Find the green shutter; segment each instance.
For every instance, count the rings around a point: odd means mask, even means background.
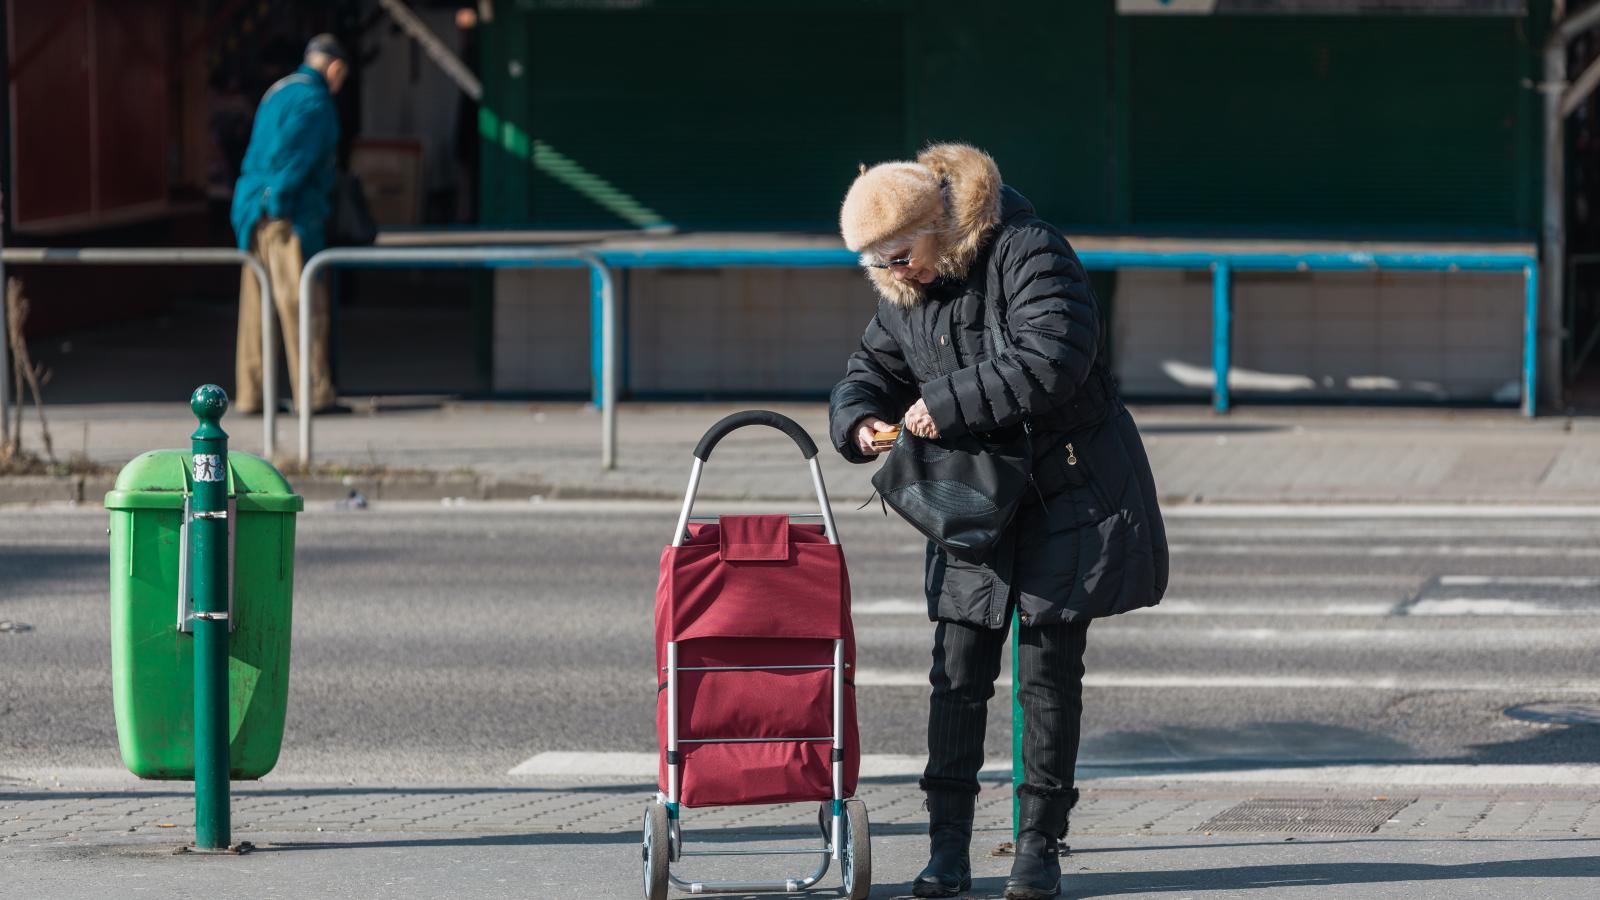
[[[612,227],[663,222],[687,228],[835,229],[839,202],[859,164],[904,155],[902,15],[897,12],[845,10],[775,11],[753,5],[720,11],[672,9],[605,12],[536,12],[523,17],[527,34],[531,184],[531,223],[542,226]]]
[[[1524,57],[1529,53],[1521,21],[1510,19],[1141,17],[1126,22],[1131,48],[1129,103],[1132,225],[1150,228],[1488,234],[1525,232],[1531,228],[1519,183],[1530,167],[1518,157]]]

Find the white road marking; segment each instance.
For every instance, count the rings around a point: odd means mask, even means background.
[[[1204,770],[1172,772],[1151,771],[1162,766],[1217,766],[1215,759],[1161,761],[1136,767],[1108,758],[1080,760],[1078,775],[1080,781],[1259,783],[1289,783],[1313,785],[1497,786],[1502,785],[1600,785],[1600,765],[1586,764],[1523,765],[1392,764],[1238,768],[1209,768]],[[657,753],[601,752],[544,752],[529,758],[508,772],[514,776],[616,777],[654,779],[658,773]],[[861,757],[861,777],[913,777],[922,774],[927,758],[919,755],[865,754]],[[988,759],[981,770],[988,775],[1006,775],[1012,770],[1009,759]]]
[[[1370,618],[1396,616],[1403,599],[1398,597],[1393,601],[1345,602],[1288,598],[1277,601],[1240,602],[1212,601],[1183,598],[1165,599],[1157,606],[1134,611],[1135,616],[1189,616]],[[1406,615],[1438,617],[1505,616],[1566,616],[1583,617],[1600,615],[1600,602],[1593,606],[1552,606],[1537,600],[1500,598],[1446,597],[1422,599],[1404,610]],[[924,600],[882,599],[853,604],[852,611],[855,616],[906,616],[926,621],[927,610]]]
[[[608,775],[649,777],[653,778],[657,775],[658,757],[657,753],[617,752],[543,752],[531,757],[509,770],[507,774],[514,776]]]
[[[1435,652],[1447,649],[1475,648],[1492,651],[1513,647],[1541,650],[1581,648],[1592,648],[1600,639],[1593,628],[1516,628],[1512,629],[1405,627],[1378,629],[1332,628],[1213,627],[1202,629],[1163,627],[1107,627],[1094,636],[1096,644],[1138,647],[1147,647],[1157,643],[1170,646],[1190,646],[1204,641],[1220,644],[1249,644],[1274,647],[1316,647],[1344,644],[1423,647]]]
[[[1394,690],[1440,692],[1467,692],[1600,695],[1600,681],[1571,681],[1534,684],[1507,680],[1482,682],[1429,679],[1402,675],[1363,677],[1316,675],[1235,674],[1106,672],[1089,672],[1084,679],[1084,686],[1113,689],[1142,688],[1283,690]],[[924,670],[902,671],[862,669],[854,682],[860,687],[928,687],[927,674]],[[995,684],[1010,687],[1009,673],[1003,673]]]
[[[1600,588],[1600,577],[1584,576],[1509,576],[1469,575],[1441,575],[1437,582],[1442,586],[1523,586],[1560,587],[1580,589],[1589,588]]]
[[[852,614],[857,615],[909,615],[913,614],[926,619],[928,610],[926,602],[920,599],[880,599],[868,601],[852,603]]]
[[[1534,601],[1504,598],[1431,598],[1420,600],[1408,608],[1408,614],[1414,616],[1563,616],[1600,614],[1600,608],[1565,608],[1551,607]]]
[[[1260,616],[1375,617],[1391,615],[1402,599],[1398,596],[1392,601],[1352,602],[1307,600],[1298,598],[1275,601],[1248,603],[1213,602],[1190,599],[1165,599],[1158,606],[1135,611],[1140,616],[1163,615]],[[925,601],[918,599],[889,598],[853,603],[851,612],[857,616],[887,616],[894,615],[915,616],[926,621],[927,609]]]
[[[1407,518],[1474,519],[1527,519],[1542,520],[1555,518],[1586,519],[1600,518],[1600,505],[1426,504],[1367,504],[1311,503],[1303,504],[1192,503],[1163,506],[1163,518],[1175,519],[1384,519]]]
[[[1200,601],[1189,599],[1166,599],[1154,607],[1139,610],[1134,613],[1140,616],[1158,615],[1265,616],[1368,617],[1390,616],[1399,602],[1335,602],[1307,603],[1302,600],[1288,600],[1279,602],[1237,603]]]
[[[1600,785],[1600,765],[1587,764],[1565,765],[1479,765],[1457,764],[1300,766],[1288,768],[1218,769],[1184,772],[1151,772],[1149,768],[1119,768],[1114,761],[1079,764],[1078,780],[1110,780],[1140,782],[1282,783],[1340,785],[1411,786],[1449,785],[1475,787],[1510,785],[1552,785],[1575,786]]]
[[[1362,546],[1358,545],[1332,546],[1321,544],[1297,545],[1278,543],[1238,544],[1176,543],[1169,546],[1169,552],[1174,554],[1312,557],[1384,557],[1445,556],[1504,558],[1518,557],[1589,558],[1600,557],[1600,547],[1590,546],[1470,545],[1435,544]]]
[[[1373,543],[1379,539],[1410,542],[1433,541],[1447,542],[1483,540],[1486,525],[1478,521],[1422,526],[1410,521],[1394,521],[1353,520],[1329,525],[1280,522],[1239,525],[1200,521],[1175,525],[1168,529],[1169,538],[1175,542],[1235,539],[1259,539],[1280,542],[1340,541],[1357,545]],[[1492,526],[1495,539],[1507,542],[1571,542],[1576,536],[1595,534],[1594,526],[1586,523],[1579,532],[1571,522],[1551,522],[1541,524]]]
[[[508,771],[512,776],[590,776],[603,775],[654,779],[658,773],[658,755],[654,753],[620,752],[550,752],[538,753]],[[859,773],[863,777],[915,776],[923,773],[927,757],[896,754],[862,754]],[[1010,773],[1010,760],[990,760],[984,765],[983,771],[993,773]]]

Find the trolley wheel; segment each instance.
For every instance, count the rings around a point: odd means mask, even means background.
[[[841,824],[840,868],[845,892],[849,900],[866,900],[870,893],[872,885],[870,830],[867,808],[860,799],[851,799],[844,802],[844,820]]]
[[[667,809],[659,802],[651,801],[647,807],[643,822],[642,865],[644,900],[667,900],[669,887],[668,883],[670,827]]]

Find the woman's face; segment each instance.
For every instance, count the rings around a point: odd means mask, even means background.
[[[914,282],[924,285],[932,284],[937,278],[936,262],[938,253],[937,236],[931,233],[920,236],[912,243],[880,255],[881,261],[887,264],[893,277],[903,282]],[[896,264],[901,260],[905,260],[904,264]]]

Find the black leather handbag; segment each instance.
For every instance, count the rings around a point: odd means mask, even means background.
[[[1032,479],[1031,425],[1025,421],[1002,431],[928,440],[904,430],[871,480],[883,501],[929,539],[959,559],[979,564],[987,561],[1010,524]],[[1010,346],[995,304],[985,297],[985,319],[996,356]]]

